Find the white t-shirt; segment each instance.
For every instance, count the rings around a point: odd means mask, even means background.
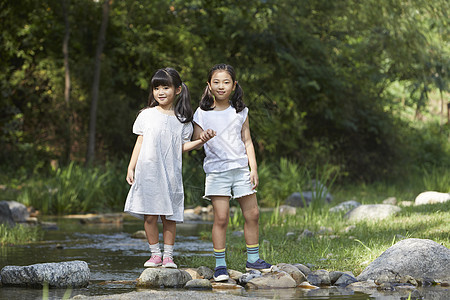
[[[194,115],[194,122],[200,126],[204,130],[211,129],[216,131],[216,136],[208,141],[204,146],[206,155],[203,166],[205,173],[215,173],[248,166],[248,159],[244,143],[242,139],[242,127],[248,115],[248,108],[244,108],[241,112],[237,113],[235,109],[230,105],[227,109],[220,111],[211,110],[207,111],[198,108]]]

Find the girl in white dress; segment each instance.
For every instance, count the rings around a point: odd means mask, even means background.
[[[138,135],[130,161],[126,178],[131,187],[126,200],[124,211],[144,220],[144,227],[151,252],[151,257],[143,266],[152,267],[162,266],[168,268],[178,268],[173,261],[173,250],[175,239],[177,222],[183,222],[184,202],[184,194],[182,178],[182,152],[189,151],[199,147],[213,135],[209,134],[202,134],[202,139],[190,142],[193,131],[192,119],[193,115],[188,87],[182,82],[177,71],[171,68],[165,68],[157,70],[151,81],[151,90],[147,107],[140,111],[133,126],[133,133]],[[162,221],[163,225],[164,252],[162,256],[159,244],[158,220]]]

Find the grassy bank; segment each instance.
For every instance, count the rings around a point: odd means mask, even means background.
[[[377,222],[363,222],[352,224],[345,221],[341,213],[328,213],[328,206],[318,210],[300,209],[295,216],[281,216],[275,212],[262,214],[260,221],[260,255],[270,263],[311,263],[318,269],[350,271],[357,275],[371,262],[383,252],[395,243],[404,238],[415,238],[430,239],[450,248],[449,234],[450,230],[450,203],[420,206],[404,207],[397,216]],[[227,260],[229,268],[244,271],[246,258],[246,248],[243,236],[239,237],[232,233],[243,230],[243,218],[239,214],[232,218],[227,236]],[[199,257],[186,259],[178,258],[181,264],[192,267],[204,265],[214,268],[214,258],[210,257]],[[306,228],[315,234],[311,237],[299,237]],[[210,232],[205,232],[204,237],[210,240]]]

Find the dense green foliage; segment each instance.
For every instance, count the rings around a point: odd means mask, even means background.
[[[260,167],[260,187],[258,191],[259,204],[263,207],[274,207],[284,204],[285,199],[293,192],[314,191],[316,196],[308,209],[312,211],[321,209],[326,205],[325,201],[326,193],[330,191],[335,197],[334,203],[351,199],[355,199],[363,203],[371,203],[382,200],[391,196],[396,196],[399,201],[413,201],[418,194],[426,190],[432,190],[450,193],[450,168],[436,167],[429,170],[423,169],[422,175],[409,175],[396,180],[379,181],[370,185],[371,194],[364,191],[369,188],[363,184],[356,185],[352,183],[335,185],[335,181],[340,172],[333,165],[325,165],[313,169],[309,169],[295,162],[282,159],[278,162],[263,161]],[[71,163],[67,166],[50,171],[48,175],[43,176],[36,173],[30,178],[25,174],[16,178],[9,178],[0,175],[0,181],[7,183],[6,188],[3,192],[4,199],[14,199],[28,206],[32,206],[45,214],[62,214],[90,212],[113,212],[122,210],[130,186],[125,182],[123,171],[128,163],[124,160],[120,160],[116,163],[107,163],[105,167],[90,166],[86,167],[79,164]],[[210,203],[202,198],[204,190],[204,174],[200,162],[189,158],[183,166],[185,197],[185,207],[205,206]],[[318,180],[321,184],[311,185],[312,180]],[[339,196],[345,193],[345,197]]]
[[[429,110],[429,95],[433,90],[442,103],[448,94],[449,48],[448,0],[339,1],[317,0],[246,1],[190,0],[157,1],[142,0],[138,1],[112,1],[102,60],[96,146],[98,163],[129,157],[135,139],[130,130],[137,111],[146,104],[149,78],[157,68],[171,66],[179,70],[190,89],[195,108],[204,87],[207,73],[213,64],[225,62],[233,65],[246,94],[245,100],[251,111],[251,126],[259,160],[278,162],[282,156],[312,168],[326,163],[339,169],[341,175],[367,180],[398,176],[406,172],[417,171],[437,165],[450,166],[448,139],[450,128],[437,124],[422,126],[421,119]],[[64,101],[64,70],[62,46],[65,31],[63,1],[1,0],[0,81],[0,127],[0,166],[10,174],[22,167],[29,176],[35,171],[51,174],[50,161],[55,160],[65,167],[72,160],[83,161],[86,153],[94,56],[101,19],[101,2],[88,0],[70,1],[67,11],[70,29],[69,56],[71,83],[70,102]],[[201,152],[187,157],[197,163]]]

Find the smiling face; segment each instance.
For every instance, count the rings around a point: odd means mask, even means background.
[[[173,109],[173,106],[176,95],[178,95],[181,91],[181,87],[180,87],[176,89],[172,86],[168,86],[160,85],[153,88],[153,96],[154,98],[162,109],[167,110]]]
[[[233,90],[234,91],[236,84],[232,79],[231,75],[227,71],[223,70],[219,70],[214,72],[208,85],[211,92],[214,96],[216,101],[221,101],[228,100]]]

